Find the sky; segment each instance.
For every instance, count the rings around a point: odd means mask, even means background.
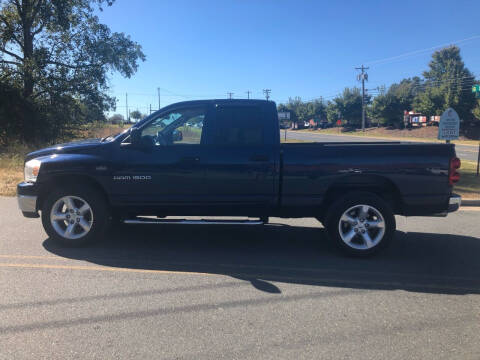
[[[480,0],[394,1],[246,0],[117,0],[113,5],[98,13],[101,22],[106,24],[115,32],[124,32],[141,45],[147,60],[140,63],[137,73],[127,80],[118,74],[110,75],[111,94],[117,97],[117,113],[125,114],[125,97],[127,92],[129,109],[148,113],[150,104],[154,110],[158,108],[157,88],[160,88],[161,107],[174,102],[195,99],[226,98],[231,91],[234,98],[247,98],[247,91],[251,91],[250,98],[264,98],[262,89],[271,89],[271,99],[279,103],[296,96],[306,100],[322,97],[330,101],[346,87],[361,86],[356,79],[358,72],[355,68],[363,64],[369,67],[367,88],[372,89],[382,85],[387,86],[404,78],[421,75],[426,68],[435,48],[457,43],[466,66],[480,78]]]

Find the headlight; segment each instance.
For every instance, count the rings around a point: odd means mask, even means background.
[[[31,159],[33,160],[30,160],[25,163],[24,174],[24,178],[26,182],[36,182],[37,178],[41,165],[41,161],[40,161],[36,159]]]

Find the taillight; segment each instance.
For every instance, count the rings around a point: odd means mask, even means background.
[[[449,174],[449,183],[450,185],[454,185],[456,183],[460,180],[460,175],[457,171],[461,166],[461,162],[459,158],[454,157],[450,159]]]

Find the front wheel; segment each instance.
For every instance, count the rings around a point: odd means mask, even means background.
[[[84,245],[99,240],[108,223],[109,215],[107,203],[102,194],[92,188],[86,187],[74,187],[70,188],[63,188],[53,191],[45,201],[42,207],[42,222],[45,230],[51,239],[64,246],[75,247]]]
[[[339,247],[350,255],[361,256],[370,255],[385,247],[390,241],[394,234],[396,226],[393,212],[389,204],[373,193],[350,193],[332,205],[327,218],[327,228],[329,236]]]

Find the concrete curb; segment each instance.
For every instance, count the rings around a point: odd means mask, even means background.
[[[461,206],[480,206],[480,200],[472,200],[462,199],[461,204]]]

